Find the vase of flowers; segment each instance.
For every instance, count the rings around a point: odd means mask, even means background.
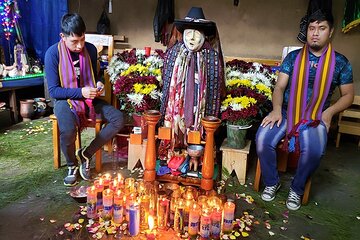
[[[114,55],[109,64],[107,71],[109,73],[110,79],[113,85],[113,93],[116,95],[120,102],[120,109],[130,115],[142,115],[145,110],[159,110],[161,98],[161,72],[163,64],[163,60],[164,54],[162,50],[157,50],[152,54],[148,56],[145,55],[145,50],[133,49],[132,50],[119,53]]]
[[[246,132],[253,124],[260,121],[271,109],[271,97],[276,78],[276,74],[272,72],[270,67],[268,66],[257,63],[249,63],[239,60],[232,60],[226,64],[226,89],[227,97],[222,101],[221,110],[221,118],[227,125],[227,144],[231,147],[241,149],[245,147],[246,143]]]

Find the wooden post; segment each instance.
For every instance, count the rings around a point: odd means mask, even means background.
[[[209,190],[213,189],[213,185],[214,165],[214,133],[216,129],[220,126],[221,122],[221,120],[215,117],[211,116],[206,116],[208,117],[204,117],[201,121],[202,125],[205,129],[206,133],[206,140],[204,154],[202,167],[202,171],[201,188],[205,190]]]
[[[148,127],[147,143],[146,148],[145,162],[144,181],[154,181],[156,177],[155,166],[156,168],[156,153],[155,132],[155,127],[161,116],[159,111],[155,110],[149,110],[144,113],[144,117],[147,123]]]

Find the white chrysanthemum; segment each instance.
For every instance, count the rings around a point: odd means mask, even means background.
[[[231,107],[233,111],[241,111],[243,108],[244,107],[240,104],[236,103],[230,103],[230,107]]]
[[[141,107],[143,100],[144,95],[142,94],[133,93],[131,94],[127,94],[127,96],[129,100],[131,103],[131,104],[135,105],[139,107]]]
[[[227,75],[227,79],[238,78],[240,78],[241,74],[241,72],[239,71],[234,70],[230,70],[226,75]]]
[[[158,90],[154,90],[150,93],[150,97],[153,99],[158,99],[162,96],[161,92],[158,91]]]

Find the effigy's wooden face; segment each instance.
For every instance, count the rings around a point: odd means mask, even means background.
[[[191,29],[185,29],[183,33],[184,44],[189,51],[197,52],[196,51],[200,50],[204,43],[205,39],[205,37],[204,33],[200,32],[199,30]]]

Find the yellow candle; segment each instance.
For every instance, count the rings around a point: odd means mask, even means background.
[[[188,232],[190,236],[196,236],[198,233],[199,229],[200,213],[201,209],[199,205],[196,203],[194,203],[190,209],[189,215]]]
[[[229,201],[224,204],[223,215],[223,231],[224,233],[228,233],[232,232],[233,228],[233,224],[235,209],[235,205],[233,202]]]
[[[111,220],[112,216],[113,198],[113,191],[109,189],[107,189],[103,191],[103,218],[105,221],[110,220]]]
[[[87,217],[90,218],[96,218],[96,212],[97,194],[95,186],[92,186],[87,188]]]
[[[119,224],[121,224],[123,220],[123,195],[121,191],[122,190],[117,190],[114,195],[114,202],[113,206],[114,208],[113,215],[113,219],[114,223]]]

